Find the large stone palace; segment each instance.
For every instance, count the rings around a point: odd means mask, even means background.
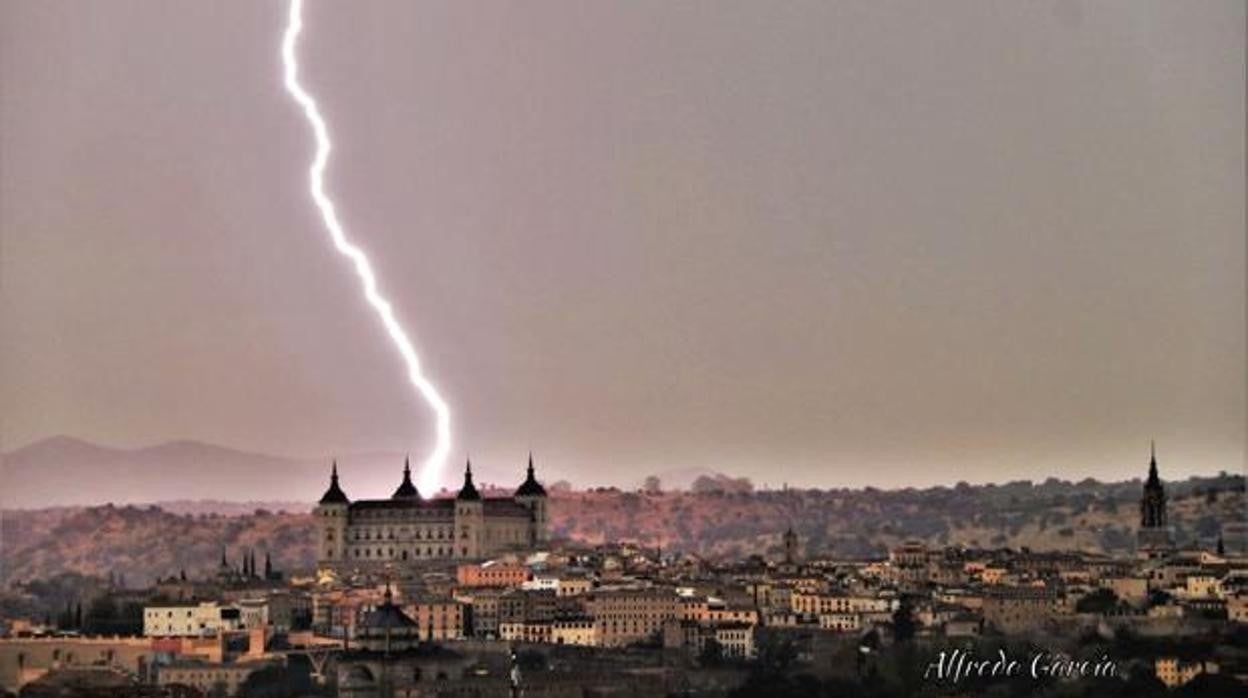
[[[332,467],[330,485],[313,511],[318,524],[318,567],[334,569],[366,568],[407,563],[479,559],[510,550],[532,550],[548,542],[548,515],[546,491],[536,478],[531,454],[526,478],[511,497],[483,497],[474,484],[470,461],[466,466],[463,484],[455,497],[424,498],[411,481],[410,465],[405,461],[402,482],[389,499],[351,501],[340,487],[336,461]]]

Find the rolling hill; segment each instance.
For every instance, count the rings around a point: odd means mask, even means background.
[[[553,492],[550,505],[552,533],[558,538],[592,544],[610,541],[628,541],[716,558],[776,553],[783,530],[794,527],[807,554],[858,557],[883,555],[890,546],[907,539],[919,539],[935,545],[1130,552],[1138,519],[1139,480],[1112,483],[1049,481],[1039,484],[1023,481],[992,485],[893,490],[827,490],[655,492],[623,491],[613,488]],[[4,512],[0,527],[0,581],[40,579],[68,572],[102,576],[117,572],[138,585],[183,569],[195,576],[215,571],[223,545],[236,556],[243,547],[271,552],[278,565],[286,570],[306,569],[314,563],[313,520],[304,505],[285,512],[262,509],[245,514],[187,510],[184,502],[177,513],[156,505],[72,507]],[[1171,518],[1180,542],[1212,546],[1229,523],[1243,524],[1245,507],[1244,476],[1222,475],[1167,483]],[[1244,541],[1227,541],[1241,550]]]

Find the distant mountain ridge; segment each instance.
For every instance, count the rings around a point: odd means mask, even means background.
[[[165,510],[186,513],[240,514],[256,509],[306,511],[321,496],[328,483],[330,458],[293,458],[252,452],[184,439],[133,449],[104,446],[70,436],[53,436],[0,455],[0,509],[19,510],[69,506],[160,504]],[[352,499],[387,498],[399,483],[405,456],[402,452],[373,451],[340,455],[337,459],[344,488]],[[497,486],[499,495],[511,490],[523,479],[523,466],[519,463],[474,465],[478,486]],[[448,484],[458,487],[459,471],[452,467],[447,474]],[[437,496],[443,491],[422,493]]]
[[[120,504],[160,501],[195,500],[244,501],[248,500],[315,501],[323,487],[324,463],[247,452],[191,440],[176,440],[137,449],[111,448],[68,436],[54,436],[5,454],[0,468],[5,485],[0,491],[0,508],[21,509],[113,503]]]

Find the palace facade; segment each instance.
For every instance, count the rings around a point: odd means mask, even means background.
[[[510,497],[483,497],[474,485],[470,461],[466,466],[463,485],[455,497],[424,498],[411,481],[410,465],[405,462],[401,484],[389,499],[351,501],[340,487],[336,461],[332,467],[330,485],[314,510],[318,526],[318,568],[333,569],[367,568],[387,565],[470,560],[488,557],[501,552],[530,550],[543,546],[548,540],[547,492],[536,479],[533,461],[530,455],[526,478]]]

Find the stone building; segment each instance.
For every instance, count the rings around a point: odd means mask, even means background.
[[[412,483],[409,464],[405,463],[402,482],[389,499],[350,501],[340,486],[336,463],[333,467],[330,484],[314,511],[318,524],[318,567],[322,569],[365,569],[396,565],[478,559],[509,550],[531,550],[547,544],[549,523],[546,491],[536,479],[531,455],[526,478],[511,497],[483,497],[474,485],[470,462],[465,469],[463,485],[455,497],[423,498]]]
[[[1055,619],[1059,612],[1059,599],[1053,590],[1041,587],[1001,587],[992,589],[984,596],[982,612],[985,624],[1007,634],[1020,634],[1039,630]]]
[[[1184,661],[1176,657],[1169,656],[1155,658],[1155,675],[1168,689],[1173,689],[1183,685],[1203,674],[1217,674],[1220,666],[1214,661]]]
[[[181,660],[168,664],[160,665],[157,669],[157,685],[164,687],[173,686],[192,687],[204,695],[215,695],[236,696],[250,675],[261,669],[278,665],[270,661],[257,661],[234,663],[211,663],[200,660]]]
[[[144,607],[143,634],[148,637],[201,637],[214,636],[220,633],[238,630],[244,627],[242,616],[238,607],[221,605],[215,602],[201,602],[197,604],[155,604]]]
[[[114,670],[143,681],[150,681],[154,676],[152,669],[157,649],[148,637],[0,637],[0,696],[6,692],[17,694],[27,685],[55,672],[76,669]]]
[[[644,588],[636,589],[600,590],[593,592],[587,602],[587,609],[598,625],[598,641],[603,647],[618,647],[651,640],[660,640],[665,621],[680,618],[681,602],[674,590],[666,588]]]
[[[466,634],[465,605],[450,598],[424,597],[426,598],[417,598],[402,604],[401,608],[417,625],[418,635],[422,640],[435,642],[463,640]]]
[[[405,613],[402,608],[394,603],[391,590],[388,585],[385,590],[383,602],[364,613],[351,638],[351,647],[357,650],[386,653],[399,652],[413,649],[422,641],[419,624]]]
[[[462,587],[495,587],[506,588],[519,587],[529,579],[530,573],[528,568],[520,564],[495,561],[489,561],[480,564],[470,563],[458,565],[456,572],[456,583]]]

